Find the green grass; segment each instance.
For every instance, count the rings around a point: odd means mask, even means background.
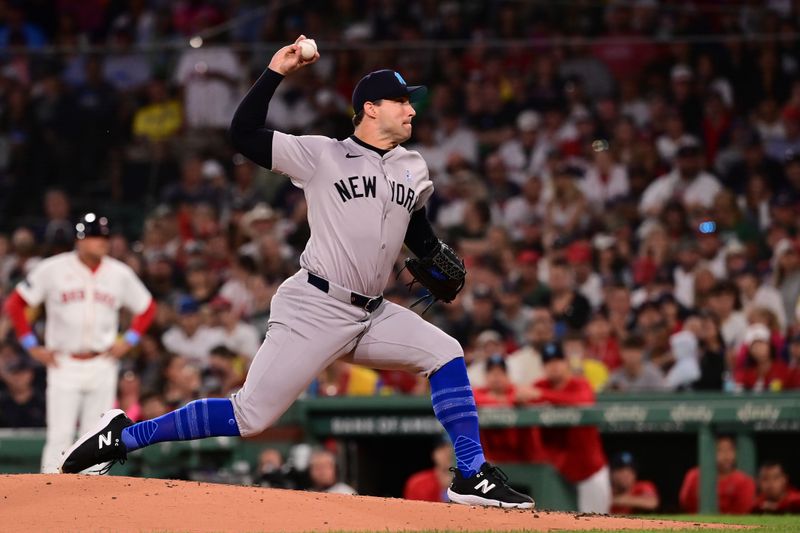
[[[758,533],[788,532],[800,531],[800,515],[663,515],[656,517],[650,517],[660,519],[707,523],[707,522],[745,525],[758,527]],[[640,518],[648,518],[646,515]]]
[[[755,527],[752,531],[756,533],[779,533],[800,532],[800,515],[690,515],[644,515],[636,518],[655,520],[685,521],[690,525],[684,529],[666,530],[673,532],[696,533],[698,530],[690,526],[697,523],[734,524]],[[706,532],[729,532],[733,530],[713,528],[700,530]],[[643,530],[630,530],[630,533],[650,533],[658,530],[641,529]],[[559,533],[574,533],[565,531]]]
[[[689,533],[697,533],[698,529],[691,527],[697,523],[709,523],[734,524],[757,527],[755,529],[743,530],[758,533],[779,533],[800,532],[800,515],[791,515],[773,516],[769,515],[747,516],[715,515],[662,515],[652,516],[644,515],[635,518],[653,520],[666,520],[687,522],[688,527],[683,529],[661,530],[642,529],[638,530],[624,530],[628,533],[653,533],[658,531],[674,533],[684,532]],[[611,530],[558,530],[558,533],[610,533]],[[698,530],[710,533],[722,532],[729,533],[736,530],[714,528]],[[451,533],[443,530],[432,530],[421,533]],[[527,533],[521,530],[513,533]],[[492,533],[490,530],[483,533]]]

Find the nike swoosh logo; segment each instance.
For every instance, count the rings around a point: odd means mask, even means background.
[[[349,153],[347,153],[346,156],[346,158],[353,158],[362,157],[363,155],[364,154],[353,155]]]

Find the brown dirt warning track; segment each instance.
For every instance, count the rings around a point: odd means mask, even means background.
[[[360,496],[349,496],[179,481],[110,476],[52,475],[0,475],[0,531],[159,532],[214,532],[401,531],[503,531],[514,530],[543,531],[587,529],[606,530],[687,528],[692,523],[599,516],[590,516],[540,511],[514,511]]]

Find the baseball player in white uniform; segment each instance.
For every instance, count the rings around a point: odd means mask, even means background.
[[[424,205],[433,188],[423,157],[399,145],[410,137],[415,111],[409,100],[425,94],[425,87],[407,85],[399,73],[389,70],[374,71],[360,80],[353,93],[355,134],[342,141],[321,136],[292,136],[264,127],[271,97],[283,77],[319,59],[318,53],[308,61],[301,59],[298,43],[277,50],[267,69],[240,103],[229,130],[235,147],[261,166],[286,174],[306,196],[311,236],[300,259],[301,269],[282,284],[273,299],[266,338],[254,358],[243,388],[229,399],[201,399],[156,419],[132,424],[119,409],[110,411],[66,452],[60,471],[71,474],[106,462],[106,469],[132,451],[157,442],[222,435],[247,436],[257,434],[276,421],[320,371],[339,358],[380,369],[403,369],[425,375],[430,380],[433,410],[452,440],[458,463],[448,495],[453,502],[475,505],[533,508],[532,499],[509,488],[505,474],[485,461],[479,435],[477,413],[460,345],[452,338],[410,310],[383,299],[381,295],[404,242],[419,258],[427,258],[443,249],[426,218]]]
[[[100,416],[114,406],[120,358],[137,342],[152,320],[155,313],[155,305],[150,294],[134,272],[124,263],[107,256],[109,248],[109,229],[107,219],[89,212],[76,224],[76,246],[74,251],[56,255],[40,262],[15,289],[5,306],[14,323],[20,343],[36,359],[47,366],[46,406],[47,432],[41,467],[43,473],[57,473],[63,451],[74,441],[78,423],[81,435],[93,427]],[[25,316],[25,306],[36,307],[43,303],[46,311],[45,341],[42,347]],[[119,311],[123,306],[135,314],[131,328],[118,339]]]

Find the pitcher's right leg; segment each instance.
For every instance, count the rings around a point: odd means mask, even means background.
[[[317,334],[318,340],[301,336],[295,329],[281,323],[270,324],[266,340],[251,364],[246,380],[241,390],[232,396],[233,409],[242,436],[256,435],[274,423],[288,408],[305,388],[337,357],[342,354],[339,350],[346,339],[338,339],[336,333],[320,329]],[[334,339],[339,346],[333,346],[326,341],[326,337]]]
[[[366,312],[352,305],[336,300],[309,283],[307,272],[302,270],[282,285],[273,299],[270,320],[266,338],[253,361],[242,389],[232,396],[234,412],[242,437],[258,434],[277,420],[316,376],[336,359],[353,349],[357,338],[364,332]]]

